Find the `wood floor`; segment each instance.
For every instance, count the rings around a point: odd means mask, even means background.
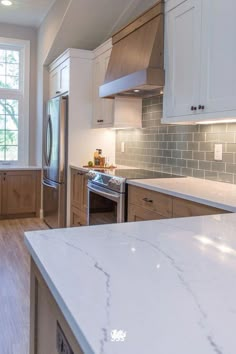
[[[29,256],[23,240],[24,231],[44,229],[48,227],[39,219],[26,219],[8,220],[0,221],[0,354],[28,354],[29,340],[29,293],[30,269]]]

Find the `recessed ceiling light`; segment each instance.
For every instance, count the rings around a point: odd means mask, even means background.
[[[12,5],[12,1],[8,0],[2,0],[1,3],[2,5],[7,6],[11,6]]]

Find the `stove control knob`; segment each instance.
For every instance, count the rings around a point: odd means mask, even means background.
[[[112,178],[111,181],[112,184],[119,186],[121,183],[120,179],[114,178]]]
[[[116,185],[120,185],[121,184],[120,180],[116,178],[112,178],[109,182],[109,184]]]
[[[96,177],[96,173],[92,171],[89,171],[87,174],[88,178],[90,179],[94,179]]]

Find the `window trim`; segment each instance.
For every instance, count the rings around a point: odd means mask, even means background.
[[[4,98],[13,99],[17,97],[19,100],[19,115],[21,115],[21,122],[19,126],[18,135],[18,161],[0,161],[0,165],[14,165],[29,166],[29,97],[30,75],[30,41],[28,40],[15,39],[11,38],[0,37],[0,45],[3,45],[12,49],[14,48],[20,49],[20,60],[23,60],[23,77],[21,77],[23,84],[18,90],[10,90],[0,89],[0,98]]]

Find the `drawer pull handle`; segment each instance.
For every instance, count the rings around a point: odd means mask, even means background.
[[[153,203],[153,200],[149,199],[145,197],[144,199],[143,197],[143,201],[150,203]]]

